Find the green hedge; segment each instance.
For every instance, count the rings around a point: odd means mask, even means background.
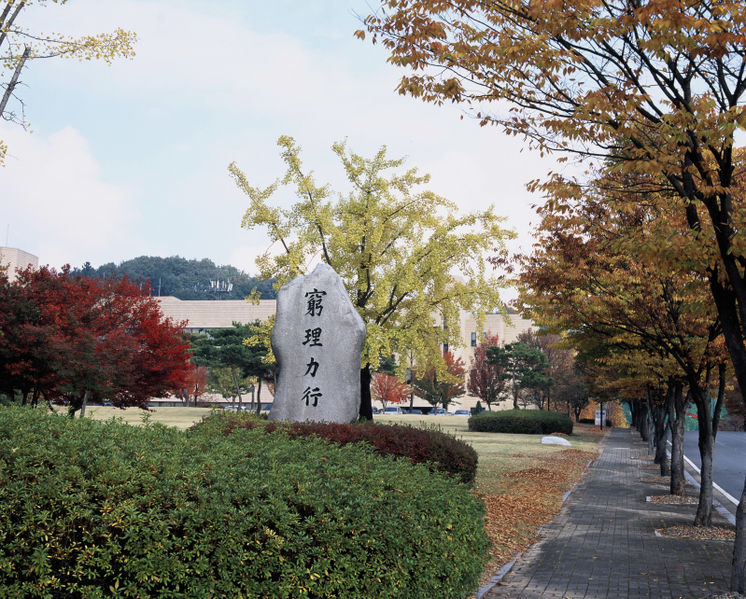
[[[557,432],[567,434],[572,434],[573,424],[570,418],[563,414],[541,410],[508,410],[493,412],[484,412],[470,417],[468,421],[469,431],[529,434],[549,434]]]
[[[475,480],[478,458],[476,451],[469,445],[453,436],[437,430],[416,428],[409,426],[380,424],[368,422],[348,424],[326,423],[304,423],[266,422],[249,413],[232,412],[216,412],[191,427],[191,431],[208,430],[213,434],[230,434],[237,429],[261,427],[268,434],[280,429],[293,438],[316,436],[338,444],[365,442],[373,446],[379,454],[409,459],[413,463],[429,463],[431,468],[443,471],[459,478],[463,483],[472,484]]]
[[[487,555],[488,542],[483,527],[484,507],[466,486],[443,474],[430,472],[426,467],[379,456],[363,444],[335,446],[314,438],[298,439],[243,428],[228,436],[209,434],[208,429],[187,434],[155,424],[141,429],[120,423],[70,419],[30,409],[8,408],[0,410],[0,596],[8,599],[41,597],[92,598],[212,598],[369,597],[460,598],[475,590]]]

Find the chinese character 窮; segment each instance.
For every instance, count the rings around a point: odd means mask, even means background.
[[[313,291],[307,292],[305,295],[307,299],[307,310],[306,314],[312,316],[320,316],[323,309],[322,300],[322,296],[327,294],[324,290],[320,291],[314,288]]]

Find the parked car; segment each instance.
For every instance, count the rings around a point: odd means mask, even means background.
[[[434,412],[435,415],[446,415],[446,412],[444,408],[436,408]]]
[[[383,414],[387,415],[402,414],[401,408],[394,406],[389,406],[384,409]]]
[[[454,415],[459,416],[470,416],[470,411],[465,409],[459,409],[454,412]]]

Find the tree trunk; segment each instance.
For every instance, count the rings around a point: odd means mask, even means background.
[[[371,393],[370,392],[371,376],[370,364],[367,364],[360,372],[361,389],[359,417],[363,420],[373,420]]]
[[[746,479],[736,513],[736,534],[732,564],[730,590],[746,594]]]
[[[731,287],[720,282],[717,270],[712,270],[709,278],[710,286],[722,327],[726,344],[741,391],[742,399],[746,407],[746,348],[744,341],[746,334],[746,302],[743,291],[744,283],[741,269],[733,266],[736,260],[736,254],[731,251],[730,239],[726,236],[719,237],[724,241],[720,246],[720,253],[726,264],[726,271]],[[736,515],[736,535],[731,574],[731,590],[745,593],[746,563],[746,543],[744,503],[744,493],[742,493]],[[743,427],[746,431],[746,419]]]
[[[637,421],[635,425],[643,441],[648,442],[647,410],[647,404],[642,404],[637,413]]]
[[[261,414],[261,396],[262,376],[257,377],[256,402],[256,414]]]
[[[239,402],[239,409],[243,410],[242,402],[242,398],[238,381],[235,369],[235,366],[231,365],[230,368],[235,387]]]
[[[659,464],[661,476],[668,476],[670,473],[669,463],[667,454],[666,433],[667,432],[666,419],[667,410],[665,405],[657,405],[653,407],[655,434],[655,454],[654,463]]]
[[[698,386],[692,386],[692,397],[697,407],[698,431],[698,443],[701,461],[699,501],[694,523],[695,526],[710,526],[712,517],[712,466],[714,443],[712,431],[712,422],[710,400],[709,395],[706,390]]]
[[[85,390],[83,398],[81,404],[80,414],[79,418],[83,418],[85,415],[85,413],[89,396],[89,391]]]
[[[652,409],[649,407],[646,414],[646,420],[645,424],[646,430],[646,437],[648,449],[648,455],[654,455],[655,431],[655,427],[651,413]]]
[[[674,385],[671,401],[669,404],[669,418],[672,442],[671,457],[671,471],[670,494],[681,496],[685,495],[685,486],[686,484],[684,472],[683,445],[683,440],[685,428],[685,406],[688,400],[684,402],[683,395],[683,384],[678,380]]]

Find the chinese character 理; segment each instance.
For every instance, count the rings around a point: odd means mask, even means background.
[[[315,288],[312,291],[306,292],[305,296],[307,299],[307,310],[306,314],[312,316],[320,316],[323,309],[322,300],[322,296],[327,294],[324,290],[320,291]]]
[[[313,329],[305,329],[305,339],[302,344],[303,345],[309,344],[309,347],[318,346],[322,346],[320,340],[322,329],[318,327]]]
[[[310,362],[306,365],[307,367],[306,371],[303,376],[309,375],[314,378],[319,367],[319,362],[315,361],[314,357],[310,357]]]
[[[312,407],[317,407],[319,397],[322,397],[322,393],[320,392],[319,387],[315,387],[312,389],[309,387],[307,387],[304,392],[302,397],[302,401],[305,401],[305,405],[308,406],[310,401],[313,401]]]

